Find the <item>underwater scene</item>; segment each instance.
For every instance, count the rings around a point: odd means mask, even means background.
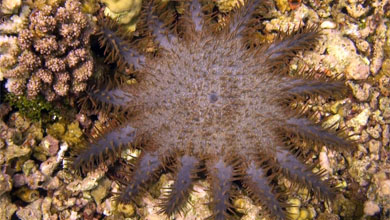
[[[0,220],[99,220],[231,220],[390,220],[390,0],[0,0]]]

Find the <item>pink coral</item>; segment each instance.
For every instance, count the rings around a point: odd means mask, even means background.
[[[75,94],[85,91],[87,85],[86,81],[92,76],[94,66],[93,59],[89,51],[89,38],[94,29],[90,27],[89,18],[80,11],[81,3],[75,0],[68,0],[60,6],[45,6],[39,9],[34,10],[30,15],[29,23],[28,27],[20,32],[17,39],[21,50],[16,64],[14,68],[4,73],[4,77],[8,79],[7,87],[8,91],[20,95],[24,94],[31,98],[33,98],[40,94],[44,95],[50,101],[62,96],[66,96],[71,92]]]
[[[29,79],[27,86],[27,87],[28,92],[27,93],[28,97],[36,97],[39,92],[41,84],[41,80],[38,76],[34,75]]]
[[[57,73],[56,75],[57,81],[53,87],[54,90],[56,94],[60,96],[64,96],[68,93],[69,87],[68,82],[70,78],[69,74],[67,72],[63,72],[61,73]]]
[[[91,60],[89,60],[85,62],[73,71],[74,82],[75,81],[80,82],[85,81],[92,75],[93,71],[93,61]]]
[[[46,68],[53,72],[61,72],[66,70],[65,62],[62,59],[54,57],[53,58],[49,58],[47,59],[45,64]]]
[[[39,69],[36,73],[36,74],[44,83],[51,84],[53,80],[53,77],[52,72],[48,71],[50,70],[43,69]]]
[[[56,51],[58,48],[58,44],[56,40],[56,37],[52,35],[50,35],[41,39],[38,39],[34,41],[34,49],[39,53],[45,55],[49,55]]]
[[[31,31],[27,29],[23,29],[19,34],[18,39],[18,43],[19,47],[23,50],[26,50],[30,48],[32,44],[32,41],[33,35]]]
[[[40,32],[38,33],[43,34],[54,31],[54,30],[56,26],[56,19],[52,16],[50,15],[48,11],[34,11],[30,16],[30,29],[34,30],[36,32]]]
[[[26,50],[18,57],[19,65],[23,70],[28,71],[32,71],[37,68],[41,66],[41,59],[31,51]]]
[[[85,61],[86,59],[89,55],[87,51],[83,48],[78,49],[74,50],[73,50],[69,52],[66,58],[67,66],[71,68],[75,67],[75,66],[81,62]]]
[[[13,93],[17,95],[22,95],[26,87],[25,85],[26,83],[24,79],[9,79],[5,85],[9,92]]]

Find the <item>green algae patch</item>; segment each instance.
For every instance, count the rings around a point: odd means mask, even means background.
[[[8,102],[12,107],[17,108],[22,115],[33,121],[37,121],[48,122],[57,118],[58,118],[59,114],[57,110],[52,106],[52,104],[40,96],[34,99],[30,99],[25,96],[18,96],[11,93],[7,93],[5,98],[6,102]]]

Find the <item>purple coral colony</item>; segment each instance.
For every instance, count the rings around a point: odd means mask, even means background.
[[[179,15],[159,9],[154,2],[144,0],[136,33],[125,32],[115,22],[100,16],[96,29],[88,17],[80,11],[80,2],[70,0],[56,7],[47,6],[33,10],[29,16],[29,25],[19,33],[17,41],[20,49],[16,60],[9,60],[7,65],[12,66],[4,75],[8,91],[17,95],[25,95],[32,99],[41,95],[49,101],[55,101],[70,95],[79,97],[80,108],[84,111],[103,112],[114,119],[106,128],[94,130],[97,135],[90,135],[90,144],[73,150],[71,157],[73,169],[82,176],[102,164],[117,172],[108,174],[122,186],[116,200],[122,203],[139,203],[140,198],[163,172],[173,172],[174,182],[159,205],[162,212],[169,216],[183,211],[187,206],[187,201],[196,181],[206,178],[210,185],[211,200],[209,206],[212,212],[210,219],[222,220],[238,217],[232,203],[239,189],[243,189],[254,201],[266,209],[273,218],[281,220],[290,218],[287,210],[288,206],[277,180],[284,177],[299,187],[306,187],[318,198],[326,202],[332,199],[337,191],[326,181],[322,180],[323,171],[313,172],[314,165],[307,165],[308,155],[319,143],[343,152],[352,151],[354,146],[342,129],[335,131],[323,128],[312,120],[312,115],[302,107],[297,107],[293,104],[314,96],[341,96],[348,92],[343,81],[318,76],[320,72],[303,68],[293,77],[288,75],[290,62],[298,53],[313,49],[321,36],[321,31],[317,26],[293,27],[270,43],[257,44],[252,38],[255,32],[259,31],[261,12],[267,8],[267,1],[249,0],[226,16],[226,24],[216,25],[214,21],[215,13],[205,11],[205,5],[196,0],[184,2],[185,11]],[[104,55],[110,66],[136,78],[137,84],[125,84],[121,76],[105,76],[98,83],[93,77],[97,60]],[[119,155],[124,148],[138,149],[142,151],[139,157],[131,161],[123,161]],[[105,52],[96,51],[96,56],[91,51],[91,36],[97,36]],[[145,42],[149,40],[159,48],[152,53],[145,52]]]

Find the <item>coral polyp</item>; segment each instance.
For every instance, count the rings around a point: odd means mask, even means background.
[[[257,30],[256,20],[263,1],[249,0],[230,16],[225,27],[218,31],[208,23],[210,16],[203,15],[202,5],[195,0],[188,3],[187,10],[179,21],[179,33],[166,28],[167,24],[156,17],[153,3],[147,3],[143,12],[147,26],[160,48],[155,56],[147,55],[128,45],[120,34],[111,29],[112,25],[103,25],[101,29],[102,42],[112,59],[136,70],[138,83],[129,86],[107,87],[90,93],[91,98],[102,106],[110,106],[130,112],[123,125],[106,131],[92,141],[88,149],[78,154],[73,163],[74,168],[88,171],[97,162],[111,162],[126,144],[143,150],[132,169],[129,182],[124,185],[118,200],[125,203],[132,202],[157,179],[161,170],[174,170],[175,181],[161,205],[162,212],[171,215],[182,210],[195,181],[205,176],[210,183],[212,198],[210,205],[213,214],[209,219],[227,219],[234,215],[232,202],[237,184],[244,187],[254,201],[260,203],[276,219],[289,219],[276,179],[283,177],[314,192],[317,197],[327,201],[336,194],[329,184],[321,179],[323,171],[312,172],[313,166],[306,165],[301,142],[311,147],[320,144],[345,152],[352,149],[353,144],[341,130],[332,131],[313,121],[306,111],[292,108],[291,103],[309,96],[340,94],[345,92],[344,82],[322,77],[315,79],[315,70],[307,71],[303,68],[294,78],[288,75],[290,61],[300,52],[314,48],[322,33],[316,26],[300,27],[280,35],[273,43],[256,46],[248,44],[251,34]]]

